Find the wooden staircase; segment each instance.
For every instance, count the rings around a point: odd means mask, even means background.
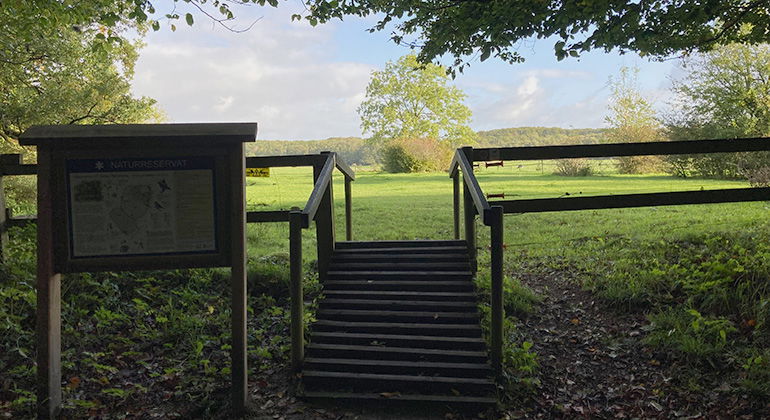
[[[482,408],[496,405],[496,389],[480,327],[469,257],[465,241],[389,241],[385,242],[337,242],[317,314],[317,321],[313,324],[303,369],[303,394],[306,399],[321,400],[377,401],[439,405],[461,408]]]

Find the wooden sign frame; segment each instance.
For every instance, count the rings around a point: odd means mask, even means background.
[[[33,126],[20,137],[20,144],[38,146],[38,222],[37,323],[38,418],[55,418],[61,410],[61,273],[92,271],[170,269],[196,267],[231,266],[232,364],[233,408],[236,416],[244,415],[247,395],[246,337],[245,170],[244,142],[255,141],[258,125],[254,123],[235,123],[231,124],[158,124],[79,126]],[[73,179],[88,178],[86,174],[79,178],[72,174],[88,172],[77,168],[82,162],[141,162],[112,166],[144,166],[145,171],[133,172],[136,180],[142,172],[143,182],[165,171],[164,162],[185,160],[207,162],[197,174],[205,179],[210,169],[213,206],[210,214],[200,218],[205,224],[213,215],[214,243],[200,240],[201,251],[182,249],[164,248],[159,252],[147,252],[110,247],[75,254],[72,218],[74,195],[71,190]],[[82,201],[104,202],[93,207],[107,207],[101,191],[103,183],[99,176],[93,175],[97,192],[88,192],[88,185],[81,194]],[[125,186],[124,178],[131,180],[130,170],[125,176],[103,176],[104,181],[113,177],[115,185]],[[208,196],[198,198],[198,209],[206,209]],[[134,208],[138,204],[128,199],[126,208]],[[164,203],[139,202],[141,206],[153,204],[162,207]],[[147,210],[143,210],[133,221],[145,216]],[[120,189],[113,185],[112,191]]]

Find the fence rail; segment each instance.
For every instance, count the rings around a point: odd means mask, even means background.
[[[572,158],[602,158],[628,156],[702,154],[770,151],[770,138],[749,138],[690,141],[525,147],[493,148],[474,149],[469,147],[457,149],[449,169],[449,175],[453,180],[453,193],[454,237],[460,240],[460,176],[457,172],[462,172],[464,225],[465,237],[476,268],[476,243],[475,216],[479,215],[484,225],[490,226],[491,279],[490,357],[494,368],[500,374],[502,358],[502,329],[504,317],[502,296],[503,274],[503,214],[586,210],[673,205],[722,203],[770,200],[770,188],[749,188],[695,191],[685,191],[576,197],[487,201],[473,171],[474,162],[485,161],[503,162],[508,161],[545,160]]]

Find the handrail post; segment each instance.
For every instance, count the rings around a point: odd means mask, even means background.
[[[460,238],[460,184],[459,173],[460,172],[456,171],[453,177],[453,207],[454,239],[459,240]]]
[[[492,206],[488,214],[491,233],[491,308],[490,331],[490,355],[492,366],[496,374],[500,375],[502,371],[503,328],[504,322],[503,291],[503,246],[504,242],[503,225],[503,208],[500,206]]]
[[[466,182],[463,182],[464,221],[465,225],[465,238],[467,245],[473,273],[477,272],[477,259],[476,236],[475,222],[476,208],[469,188]],[[463,147],[461,152],[465,153],[472,165],[472,147]]]
[[[0,156],[0,263],[4,263],[7,257],[7,248],[9,239],[8,232],[10,217],[9,211],[7,207],[6,199],[4,191],[4,180],[3,176],[6,173],[4,169],[6,165],[22,165],[22,156],[19,154],[4,154]]]
[[[289,212],[289,232],[290,254],[290,293],[291,317],[290,321],[291,343],[291,367],[296,372],[301,370],[304,357],[304,327],[303,323],[304,313],[304,303],[302,277],[302,215],[300,210],[295,207]]]
[[[327,273],[331,258],[335,245],[334,207],[333,204],[333,181],[330,179],[315,218],[316,223],[319,281],[324,282],[327,278]],[[318,181],[323,165],[316,165],[314,168],[314,182]],[[322,155],[328,156],[329,159],[334,159],[335,155],[331,152],[321,152]]]
[[[352,191],[351,184],[352,180],[347,175],[344,177],[345,185],[344,183],[345,193],[345,205],[346,227],[346,241],[352,241]]]

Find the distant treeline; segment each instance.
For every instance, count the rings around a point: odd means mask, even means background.
[[[482,131],[478,132],[478,144],[474,147],[494,147],[531,146],[565,144],[593,144],[601,142],[604,137],[605,129],[568,129],[549,127],[520,127]],[[280,140],[261,140],[247,144],[247,155],[252,156],[314,154],[323,151],[333,151],[339,153],[344,160],[350,164],[368,165],[376,162],[376,151],[359,137],[334,137],[323,140],[302,141]]]

